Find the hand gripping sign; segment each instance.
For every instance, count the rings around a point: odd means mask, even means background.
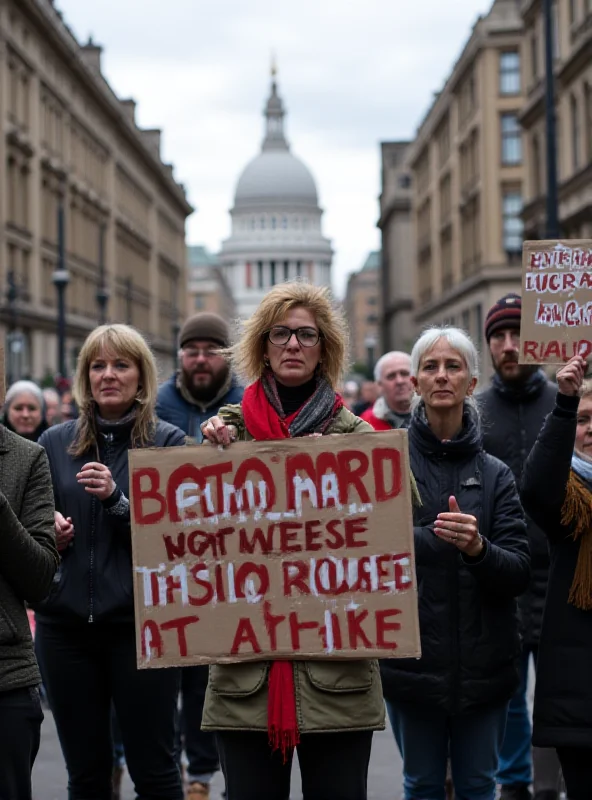
[[[592,354],[592,240],[549,240],[545,241],[525,241],[523,247],[523,271],[520,364],[563,364],[577,354],[587,358]]]
[[[138,667],[157,667],[281,658],[328,658],[407,657],[420,655],[407,434],[405,430],[381,433],[303,438],[270,442],[237,443],[226,449],[208,446],[130,451],[133,560]]]

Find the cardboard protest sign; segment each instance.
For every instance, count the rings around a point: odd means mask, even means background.
[[[282,658],[326,658],[407,657],[420,655],[407,434],[405,430],[382,433],[301,438],[281,441],[236,443],[225,449],[205,445],[130,451],[132,536],[138,667],[156,667]]]
[[[544,241],[525,241],[523,247],[523,276],[520,363],[529,364],[560,364],[579,354],[586,358],[592,353],[592,240],[548,240]]]

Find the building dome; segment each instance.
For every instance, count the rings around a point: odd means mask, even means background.
[[[286,150],[268,150],[255,157],[245,168],[238,181],[235,194],[235,207],[243,207],[247,205],[279,205],[318,205],[317,189],[312,174],[303,162]]]

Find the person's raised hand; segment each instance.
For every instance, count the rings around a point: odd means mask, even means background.
[[[221,417],[217,416],[213,416],[201,425],[201,429],[204,439],[213,444],[227,446],[231,444],[236,438],[236,427],[227,425]]]
[[[449,502],[449,512],[443,512],[437,515],[434,527],[434,533],[441,539],[455,546],[462,552],[471,557],[479,555],[483,548],[483,539],[479,533],[477,519],[472,515],[462,513],[455,497],[450,495]]]
[[[586,369],[586,361],[581,355],[577,355],[568,361],[556,374],[558,389],[561,394],[568,396],[576,396],[581,388],[583,382]]]

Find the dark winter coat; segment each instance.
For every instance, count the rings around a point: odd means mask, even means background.
[[[29,623],[25,604],[41,601],[49,592],[59,561],[58,553],[55,545],[54,508],[50,471],[44,450],[36,444],[26,440],[0,426],[0,692],[38,684],[41,680],[34,653]]]
[[[565,497],[575,439],[578,399],[557,394],[557,406],[547,419],[525,466],[521,493],[526,510],[547,534],[551,548],[551,561],[547,595],[538,656],[534,712],[533,744],[543,747],[571,747],[592,748],[592,611],[583,611],[567,602],[581,543],[572,539],[573,526],[561,525],[561,512]]]
[[[62,554],[62,562],[48,599],[38,608],[38,616],[41,621],[68,623],[133,621],[134,616],[129,501],[128,453],[134,419],[124,422],[98,425],[98,459],[109,468],[117,488],[113,496],[102,502],[86,492],[76,479],[76,475],[84,464],[97,460],[97,451],[74,457],[67,452],[75,437],[77,421],[71,421],[52,427],[42,435],[39,443],[46,449],[50,464],[56,509],[66,517],[71,517],[74,525],[74,539]],[[157,447],[180,446],[185,444],[185,435],[177,427],[158,421],[151,445]]]
[[[175,375],[159,387],[156,411],[158,417],[181,429],[190,437],[200,444],[203,440],[200,425],[216,414],[221,406],[238,404],[242,401],[243,389],[233,380],[227,393],[212,402],[201,407],[187,401],[181,394],[177,386],[177,376]]]
[[[461,433],[451,441],[442,442],[432,432],[420,412],[414,415],[409,431],[411,465],[422,500],[422,506],[414,510],[414,532],[422,658],[382,661],[383,688],[387,699],[439,708],[449,714],[463,713],[509,700],[518,684],[518,663],[520,648],[515,598],[523,592],[529,581],[529,561],[525,522],[514,480],[509,468],[493,457],[483,452],[476,414],[466,409]],[[461,511],[476,516],[485,548],[477,558],[464,557],[456,547],[437,538],[432,529],[438,513],[448,511],[450,495],[456,496]]]
[[[554,406],[557,387],[547,379],[542,371],[537,371],[524,387],[515,390],[495,375],[490,387],[478,395],[477,399],[482,417],[483,446],[486,452],[498,458],[510,467],[519,489],[525,461],[540,431],[546,416]],[[522,636],[526,646],[537,646],[539,641],[549,568],[549,551],[547,539],[538,525],[527,515],[527,529],[531,560],[531,580],[528,588],[518,600]]]

